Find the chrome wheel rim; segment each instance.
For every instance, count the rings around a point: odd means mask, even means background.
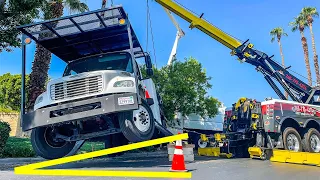
[[[134,110],[133,115],[133,117],[134,123],[138,130],[142,132],[145,132],[149,130],[151,121],[150,120],[150,116],[146,108],[140,105],[138,110]]]
[[[299,141],[297,136],[294,134],[289,134],[287,137],[287,144],[288,150],[297,152],[298,150],[299,152],[300,146]]]
[[[311,148],[313,151],[314,152],[320,152],[320,140],[319,138],[316,134],[312,134],[310,137],[310,144]]]
[[[207,142],[200,141],[202,140],[200,138],[198,141],[198,145],[200,148],[204,148],[207,147]]]

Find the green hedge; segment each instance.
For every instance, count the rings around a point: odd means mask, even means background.
[[[36,156],[35,152],[34,152],[29,138],[23,138],[9,137],[3,152],[2,157],[10,158],[29,157],[34,157]]]
[[[0,121],[0,157],[1,157],[5,146],[7,141],[9,137],[9,134],[11,130],[10,125],[6,122],[4,122]]]

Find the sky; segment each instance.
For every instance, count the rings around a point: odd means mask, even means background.
[[[307,83],[307,75],[300,38],[300,34],[296,32],[293,33],[288,25],[304,6],[310,6],[320,8],[320,0],[244,0],[240,1],[230,0],[176,0],[197,14],[204,13],[204,18],[219,28],[231,35],[243,41],[248,39],[257,49],[270,55],[274,55],[274,59],[279,62],[281,61],[278,43],[271,43],[269,32],[276,27],[283,27],[289,36],[282,38],[282,43],[285,62],[287,66],[292,65],[291,69],[305,77],[296,76]],[[180,39],[177,52],[177,58],[182,61],[186,58],[191,56],[197,59],[203,66],[206,70],[208,76],[212,77],[210,82],[213,87],[209,90],[208,94],[217,98],[227,106],[229,107],[241,97],[254,98],[261,101],[268,97],[278,98],[261,74],[257,72],[252,65],[238,62],[235,57],[230,57],[230,50],[207,35],[196,29],[189,29],[189,23],[175,15],[176,19],[185,33],[184,37]],[[152,56],[153,62],[159,67],[166,65],[169,56],[175,39],[176,30],[173,24],[161,6],[152,0],[149,0],[150,11],[156,57],[153,56],[153,47],[151,39],[151,34],[149,34],[149,42],[147,43],[146,14],[146,0],[113,0],[115,5],[122,4],[129,17],[130,21],[136,33],[143,48],[148,44],[148,50]],[[0,75],[6,73],[17,74],[21,74],[21,49],[17,48],[12,52],[4,52],[0,53]],[[50,67],[49,75],[52,79],[61,77],[66,64],[55,56],[53,56]],[[30,73],[35,49],[34,43],[27,46],[27,73]],[[306,29],[305,35],[309,44],[309,54],[313,76],[313,81],[315,81],[313,58],[309,29]],[[316,45],[320,46],[320,19],[315,19],[314,26],[315,41]],[[90,10],[95,10],[101,8],[101,0],[86,0]],[[318,48],[318,55],[320,52],[320,48]],[[66,10],[65,15],[69,15]]]

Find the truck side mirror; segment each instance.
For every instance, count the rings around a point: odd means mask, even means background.
[[[153,76],[154,73],[152,67],[153,69],[152,64],[152,62],[150,56],[148,55],[145,56],[146,71],[146,72],[149,77]]]
[[[148,54],[145,58],[145,62],[147,70],[148,69],[152,69],[152,64],[151,59],[149,55]]]
[[[148,68],[147,67],[146,72],[149,77],[153,76],[154,73],[152,68]]]

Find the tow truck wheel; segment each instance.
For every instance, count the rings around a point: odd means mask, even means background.
[[[320,152],[320,132],[313,128],[310,128],[309,130],[308,128],[304,134],[302,142],[303,148],[306,152]]]
[[[31,143],[34,150],[37,155],[42,157],[46,159],[55,159],[63,157],[67,155],[72,150],[75,145],[76,142],[69,142],[59,139],[55,139],[51,127],[40,127],[33,129],[31,133]]]
[[[295,129],[291,127],[288,127],[284,130],[283,135],[283,140],[285,149],[290,151],[301,152],[302,150],[302,142],[301,138],[299,134]]]
[[[154,133],[155,127],[153,114],[151,109],[145,100],[142,99],[142,103],[143,104],[139,105],[139,109],[133,111],[123,112],[119,113],[119,122],[120,128],[124,136],[131,142],[139,142],[151,139]]]

